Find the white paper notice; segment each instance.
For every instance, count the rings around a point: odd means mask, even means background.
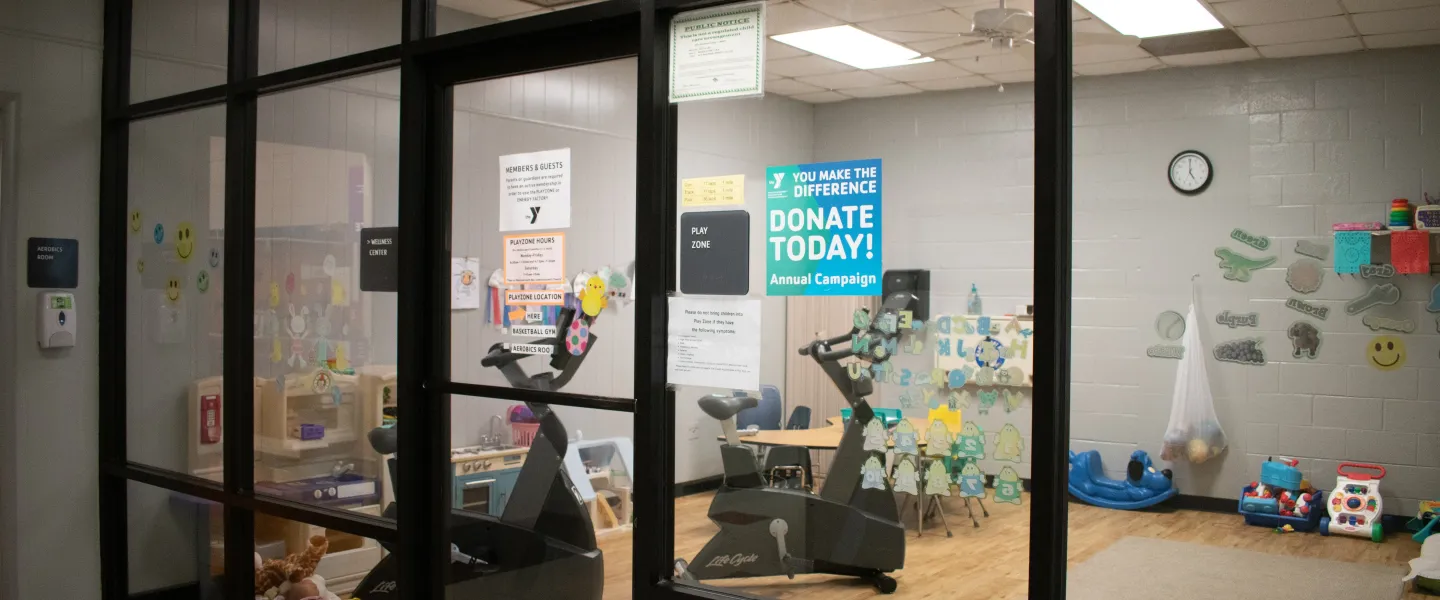
[[[760,383],[760,343],[761,305],[759,300],[744,298],[715,298],[673,297],[669,300],[669,318],[668,337],[669,347],[667,380],[672,384],[690,385],[758,391]]]
[[[569,148],[538,152],[499,156],[500,192],[499,215],[499,231],[519,231],[543,229],[568,228],[570,224],[570,189],[571,157]]]
[[[503,271],[505,284],[525,284],[530,283],[559,284],[565,282],[565,233],[547,233],[543,234],[511,235],[504,237],[504,267]]]
[[[763,95],[764,35],[764,2],[741,5],[732,5],[717,9],[708,9],[681,14],[672,19],[670,35],[672,48],[669,98],[670,102]]]
[[[475,309],[480,308],[481,296],[479,277],[479,259],[472,257],[452,257],[452,310]]]

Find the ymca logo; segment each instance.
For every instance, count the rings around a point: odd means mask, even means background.
[[[781,188],[782,183],[785,173],[774,173],[774,180],[773,189],[777,190]]]
[[[530,216],[529,223],[534,225],[538,218],[538,214],[540,210],[541,206],[534,206],[530,208]]]
[[[737,553],[732,555],[720,555],[712,558],[706,566],[707,568],[728,566],[737,567],[758,561],[758,555],[753,553],[748,555],[741,553]]]

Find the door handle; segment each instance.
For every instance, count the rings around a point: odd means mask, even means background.
[[[469,489],[495,483],[497,479],[491,478],[488,479],[478,480],[464,483],[463,486],[465,489]]]

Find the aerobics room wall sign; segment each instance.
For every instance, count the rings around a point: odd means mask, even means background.
[[[882,252],[881,159],[865,159],[852,161],[767,167],[766,184],[767,208],[767,232],[765,246],[767,269],[767,296],[873,296],[882,294]]]
[[[681,215],[680,288],[682,293],[709,295],[747,295],[749,291],[749,250],[750,214],[742,210],[688,212]]]

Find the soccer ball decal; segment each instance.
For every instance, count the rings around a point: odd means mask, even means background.
[[[1003,365],[1005,361],[1004,354],[1004,349],[1000,341],[988,336],[979,342],[974,350],[974,354],[977,365],[981,367],[992,367],[997,369]]]

